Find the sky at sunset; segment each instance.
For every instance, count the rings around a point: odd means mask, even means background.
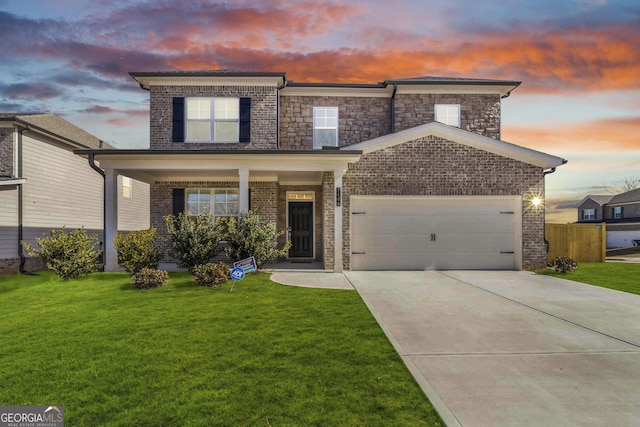
[[[547,177],[547,210],[550,219],[562,222],[575,220],[575,211],[555,209],[591,194],[604,194],[617,179],[640,175],[640,0],[452,0],[446,1],[412,0],[329,1],[267,0],[212,1],[172,0],[133,1],[119,0],[0,0],[0,112],[47,112],[57,114],[119,148],[144,148],[148,146],[148,95],[127,73],[131,71],[230,69],[285,72],[293,81],[373,83],[388,79],[428,75],[516,80],[524,82],[503,103],[502,140],[565,158],[570,162]]]

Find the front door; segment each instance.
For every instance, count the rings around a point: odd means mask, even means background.
[[[313,257],[313,202],[305,202],[291,201],[288,203],[289,217],[290,240],[292,244],[289,253],[289,257]]]

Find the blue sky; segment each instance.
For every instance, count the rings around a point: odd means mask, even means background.
[[[387,79],[428,75],[518,80],[524,82],[503,104],[502,139],[566,158],[570,162],[547,177],[547,207],[581,199],[587,193],[602,193],[618,179],[640,174],[640,1],[591,0],[474,1],[376,0],[358,2],[279,0],[198,1],[161,0],[143,1],[109,0],[0,0],[0,112],[52,112],[121,148],[148,146],[148,95],[126,74],[130,71],[226,68],[285,72],[294,81],[375,82]]]

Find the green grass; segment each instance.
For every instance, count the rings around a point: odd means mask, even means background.
[[[565,274],[556,272],[551,270],[541,270],[536,273],[549,275],[598,286],[640,295],[640,263],[608,262],[606,263],[581,263],[576,270]]]
[[[165,287],[144,291],[133,289],[126,274],[102,273],[63,282],[48,272],[37,276],[0,276],[0,405],[64,405],[66,426],[276,426],[295,425],[341,426],[399,426],[444,425],[356,292],[299,288],[272,283],[265,273],[252,274],[238,283],[230,294],[230,282],[215,290],[196,285],[188,274],[173,274]]]

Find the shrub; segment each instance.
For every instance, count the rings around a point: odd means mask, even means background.
[[[196,266],[193,271],[193,275],[194,279],[198,284],[215,288],[219,286],[229,279],[230,268],[223,261],[218,263],[212,263]]]
[[[225,250],[226,254],[233,260],[240,260],[254,256],[258,269],[266,263],[274,260],[279,257],[285,257],[291,245],[289,241],[280,249],[278,249],[278,238],[284,234],[284,231],[278,233],[276,229],[276,224],[271,222],[263,222],[257,212],[251,210],[240,215],[240,221],[233,217],[220,218],[227,231],[226,238],[228,242],[228,246]]]
[[[139,289],[147,289],[152,288],[159,287],[165,284],[169,277],[168,273],[166,271],[162,270],[147,268],[142,268],[141,270],[133,274],[131,278],[131,282],[133,286]]]
[[[552,261],[548,263],[548,267],[553,269],[556,271],[563,273],[577,269],[577,263],[573,260],[567,257],[557,257]]]
[[[171,215],[164,217],[170,237],[170,252],[178,261],[178,265],[183,268],[187,268],[191,273],[197,265],[206,264],[218,254],[218,245],[221,238],[219,228],[215,226],[212,221],[212,217],[210,213],[196,216],[189,216],[183,212],[177,216]]]
[[[135,231],[128,233],[118,233],[115,238],[114,241],[118,254],[118,258],[119,264],[123,266],[127,272],[135,273],[144,268],[157,269],[159,263],[162,258],[162,251],[160,247],[160,239],[157,233],[157,229],[154,227],[144,230]]]
[[[50,270],[57,274],[61,279],[76,278],[97,271],[100,251],[95,249],[98,245],[98,236],[94,234],[89,235],[83,228],[77,229],[67,232],[64,227],[60,229],[52,229],[49,236],[35,239],[39,246],[39,250],[25,242],[21,242],[26,251],[31,255],[37,257]]]

